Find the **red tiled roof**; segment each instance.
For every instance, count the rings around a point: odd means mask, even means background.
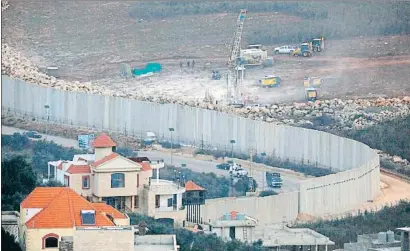
[[[98,206],[94,208],[94,203],[91,203],[76,193],[72,189],[65,187],[54,188],[48,187],[38,187],[21,203],[21,208],[44,208],[28,221],[26,223],[27,228],[70,228],[76,226],[82,226],[81,217],[81,210],[95,210],[95,216],[96,224],[92,226],[114,226],[115,224],[106,216],[102,213],[112,213],[114,218],[125,218],[125,216],[112,207],[107,205],[102,208]]]
[[[91,170],[89,165],[74,165],[72,164],[67,170],[66,172],[72,174],[80,174],[91,173]]]
[[[107,134],[103,133],[102,133],[97,137],[95,138],[92,144],[93,147],[95,148],[99,148],[99,147],[103,148],[108,147],[112,147],[116,146],[116,144]]]
[[[203,188],[192,181],[190,180],[191,181],[187,181],[185,185],[186,192],[187,191],[202,191],[207,190]]]
[[[104,202],[99,202],[95,203],[92,203],[93,207],[98,211],[105,212],[105,213],[110,215],[114,218],[121,219],[126,219],[126,216],[116,209],[108,205]]]
[[[143,171],[147,171],[152,170],[152,169],[149,163],[145,162],[140,163],[142,166],[141,170]]]
[[[56,167],[61,170],[62,170],[63,162],[62,162]]]
[[[113,159],[121,155],[118,155],[120,154],[114,152],[107,156],[101,159],[96,161],[93,163],[91,164],[95,167],[97,167],[104,163]]]

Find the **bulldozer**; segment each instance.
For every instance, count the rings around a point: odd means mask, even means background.
[[[293,56],[299,56],[308,57],[312,56],[312,43],[310,42],[304,42],[306,43],[302,43],[300,47],[299,47],[293,52]]]
[[[310,88],[305,88],[306,92],[306,97],[308,101],[316,101],[317,99],[317,89],[313,87],[308,87]]]
[[[320,78],[316,77],[305,77],[304,80],[304,87],[307,88],[311,87],[316,88],[320,88],[324,82],[324,80]]]
[[[312,41],[312,46],[313,52],[322,52],[320,51],[324,50],[324,38],[323,36],[319,38],[313,38]]]

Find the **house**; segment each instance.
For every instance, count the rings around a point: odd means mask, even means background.
[[[236,239],[241,241],[246,242],[246,241],[251,243],[257,240],[254,237],[255,228],[257,224],[257,220],[243,214],[239,213],[235,211],[229,212],[231,213],[226,213],[216,221],[210,224],[210,231],[214,233],[223,239],[228,240]]]
[[[187,214],[186,215],[186,219],[188,222],[197,223],[202,223],[201,212],[201,205],[205,204],[206,191],[207,190],[202,187],[193,182],[193,181],[190,180],[185,183],[185,188],[186,192],[183,195],[183,205],[185,206]]]
[[[20,205],[19,234],[19,243],[23,250],[30,251],[35,251],[44,249],[57,251],[62,236],[73,236],[74,232],[77,227],[104,227],[127,226],[131,223],[127,215],[104,203],[94,203],[88,201],[71,189],[66,187],[37,187],[26,197]]]
[[[343,250],[348,251],[354,251],[358,250],[369,251],[410,251],[410,236],[409,238],[410,228],[408,227],[403,227],[401,228],[397,228],[396,234],[392,231],[382,232],[375,234],[369,234],[357,235],[357,243],[345,243]]]
[[[168,218],[175,222],[182,223],[185,219],[185,210],[182,204],[182,199],[185,189],[179,182],[175,182],[159,179],[159,170],[164,167],[164,161],[160,159],[152,160],[145,157],[127,158],[115,152],[116,144],[107,134],[103,133],[93,140],[94,154],[89,154],[75,155],[72,161],[53,161],[48,163],[48,177],[42,181],[56,180],[59,181],[79,194],[88,200],[94,202],[103,202],[123,212],[133,212],[140,213],[157,218]],[[154,170],[156,179],[152,181]]]

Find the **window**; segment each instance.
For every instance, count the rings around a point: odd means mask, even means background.
[[[158,208],[160,207],[160,195],[156,195],[155,198],[155,207]]]
[[[134,208],[139,208],[139,196],[137,195],[138,196],[134,196]]]
[[[170,198],[168,200],[168,205],[166,206],[171,207],[173,206],[173,200],[174,199]]]
[[[88,174],[87,176],[83,176],[82,179],[82,188],[85,189],[89,189],[90,187],[90,177]]]
[[[93,210],[81,210],[81,217],[82,225],[95,225],[95,211]]]
[[[139,178],[140,178],[138,173],[137,176],[137,187],[139,187]]]
[[[111,175],[111,188],[118,188],[125,187],[125,175],[122,173],[115,173]]]
[[[58,242],[59,236],[57,234],[51,233],[49,234],[48,234],[43,237],[42,238],[42,245],[43,249],[48,248],[58,248]]]

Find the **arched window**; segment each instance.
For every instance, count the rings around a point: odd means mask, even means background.
[[[111,188],[118,188],[125,187],[125,175],[122,173],[114,173],[112,174],[111,175]]]
[[[43,249],[48,248],[57,248],[58,246],[58,242],[59,236],[57,234],[52,233],[45,235],[42,239],[43,245]]]

